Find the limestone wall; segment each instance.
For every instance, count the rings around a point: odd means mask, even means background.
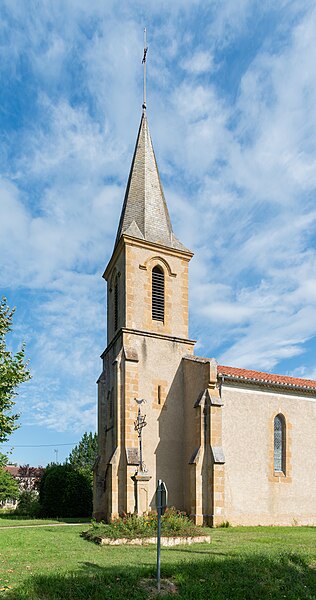
[[[169,504],[180,508],[184,508],[183,483],[184,470],[183,466],[184,444],[184,400],[182,358],[184,354],[192,352],[194,343],[173,341],[155,336],[124,333],[124,348],[131,350],[136,353],[138,358],[137,362],[126,362],[125,408],[126,428],[125,443],[127,447],[137,448],[138,440],[134,427],[138,407],[135,401],[135,397],[147,400],[141,407],[142,414],[146,414],[147,425],[143,430],[143,458],[151,478],[149,485],[149,505],[155,509],[155,492],[158,478],[164,479],[169,492]],[[128,510],[134,510],[133,484],[131,478],[136,469],[136,466],[128,466]]]
[[[126,322],[125,327],[137,330],[144,330],[184,338],[188,338],[188,262],[189,258],[174,251],[158,249],[153,246],[144,247],[130,240],[126,246]],[[164,322],[152,320],[151,305],[152,301],[151,294],[152,287],[151,278],[152,268],[158,264],[163,270],[165,283],[165,318]]]
[[[134,485],[132,478],[138,465],[134,458],[138,448],[137,432],[133,429],[138,407],[135,398],[143,398],[147,401],[141,410],[147,414],[147,425],[143,432],[143,459],[151,476],[148,488],[148,505],[154,508],[157,477],[166,481],[170,494],[169,503],[180,508],[184,506],[183,482],[184,406],[183,375],[181,361],[184,355],[193,352],[194,342],[188,341],[188,262],[193,254],[160,247],[153,244],[123,236],[106,269],[104,276],[107,281],[108,331],[108,346],[103,356],[103,371],[98,384],[99,461],[95,479],[95,515],[99,518],[110,518],[123,511],[133,512],[135,508]],[[157,264],[164,270],[165,312],[163,322],[152,319],[152,270]]]
[[[126,321],[126,273],[125,250],[125,246],[122,246],[115,262],[108,275],[107,286],[107,343],[109,344],[118,330],[125,325]],[[115,301],[115,283],[117,277],[118,303],[118,326],[116,331],[115,329],[114,307]]]
[[[223,444],[225,455],[225,519],[234,524],[290,525],[301,524],[316,524],[316,437],[315,433],[316,413],[316,400],[296,393],[292,394],[223,385],[222,389],[223,411]],[[274,473],[273,454],[273,420],[277,413],[282,413],[286,420],[286,471],[284,476]]]

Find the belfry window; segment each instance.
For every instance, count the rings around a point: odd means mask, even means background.
[[[116,331],[118,328],[118,278],[116,275],[114,286],[114,330]]]
[[[274,419],[274,472],[283,472],[285,475],[285,458],[286,460],[285,452],[286,432],[284,415],[278,414]]]
[[[164,270],[159,266],[155,266],[152,270],[152,319],[159,321],[164,322],[165,304],[164,291],[165,293]]]

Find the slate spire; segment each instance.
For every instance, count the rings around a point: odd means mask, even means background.
[[[145,108],[144,106],[139,129],[133,158],[128,181],[115,245],[123,234],[157,244],[184,251],[188,251],[174,235],[167,206],[165,199],[150,135]]]

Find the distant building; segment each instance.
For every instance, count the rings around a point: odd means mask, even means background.
[[[176,237],[173,231],[159,175],[144,108],[142,116],[113,253],[103,276],[107,282],[107,347],[102,355],[103,367],[98,383],[98,424],[99,456],[95,468],[94,514],[97,519],[109,519],[123,512],[142,512],[155,507],[155,491],[158,477],[166,482],[169,494],[169,504],[186,511],[199,524],[217,525],[225,521],[235,524],[269,525],[316,524],[316,381],[307,380],[219,365],[214,358],[204,358],[193,355],[195,342],[188,337],[188,266],[193,255]],[[139,405],[147,423],[142,432],[143,456],[146,467],[140,464],[138,440],[134,425]],[[147,401],[138,405],[134,398]]]
[[[12,475],[17,481],[19,486],[20,492],[24,491],[28,491],[32,490],[37,492],[38,484],[42,476],[44,471],[44,467],[31,467],[28,465],[18,466],[12,465],[8,465],[3,468]],[[2,507],[11,508],[16,506],[18,501],[13,499],[7,499],[3,504],[2,502]]]

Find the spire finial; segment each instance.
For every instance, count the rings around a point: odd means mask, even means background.
[[[144,112],[146,109],[146,60],[148,48],[147,43],[147,32],[145,27],[144,29],[144,51],[143,55],[142,64],[144,65],[143,78],[143,102],[142,107]]]

